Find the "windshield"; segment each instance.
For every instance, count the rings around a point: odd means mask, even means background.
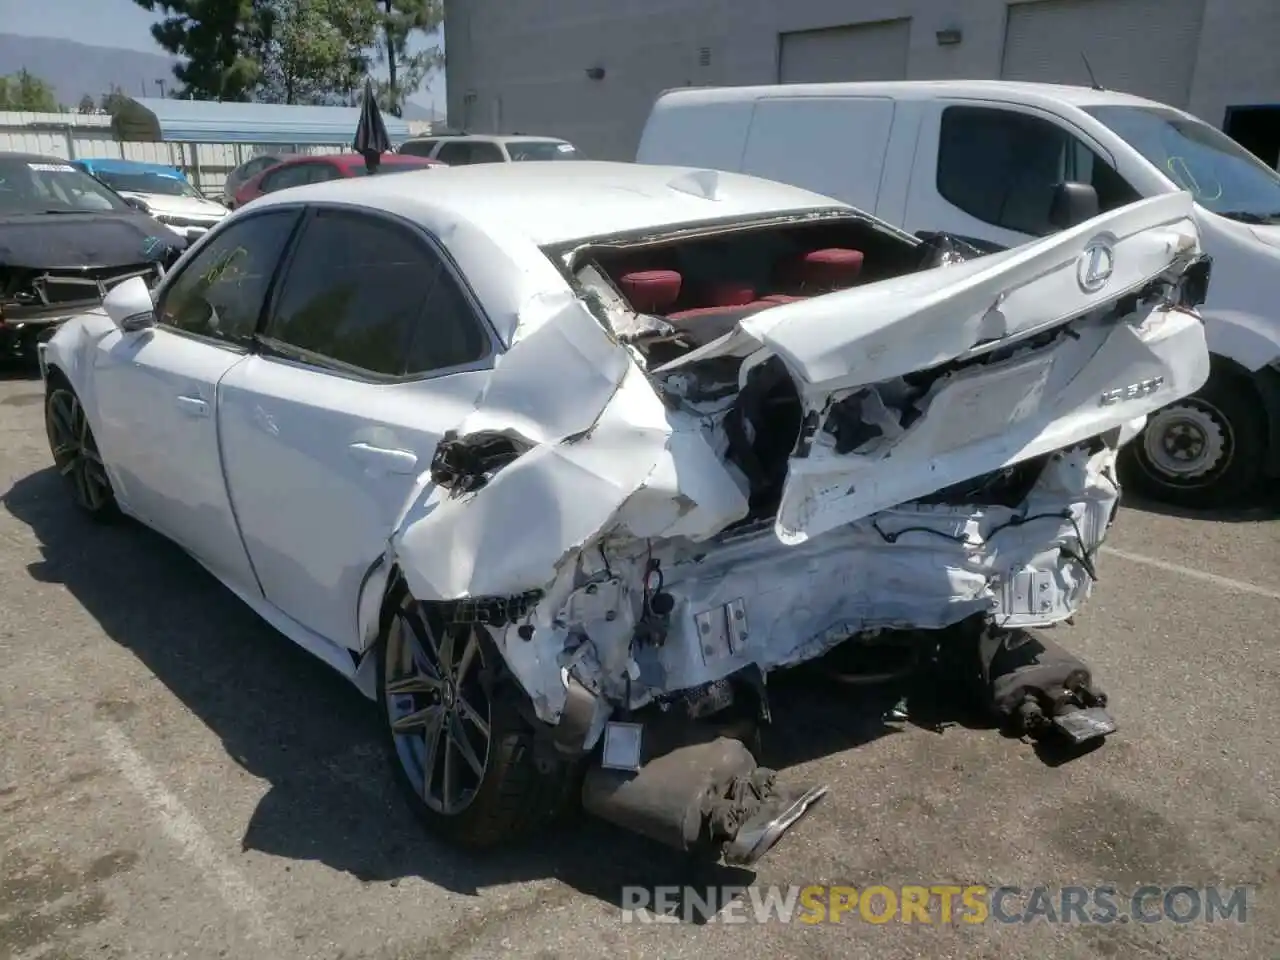
[[[1111,129],[1179,186],[1189,191],[1197,202],[1214,213],[1249,222],[1280,222],[1280,175],[1229,137],[1205,123],[1165,108],[1120,106],[1085,108],[1087,112]]]
[[[0,214],[49,212],[54,213],[127,211],[131,209],[119,196],[87,174],[62,161],[7,156],[0,156]]]
[[[121,173],[98,171],[97,178],[116,191],[187,197],[201,199],[201,194],[187,181],[173,177],[151,172],[141,173]]]
[[[582,160],[581,155],[572,144],[556,141],[520,141],[507,141],[506,146],[512,161]]]

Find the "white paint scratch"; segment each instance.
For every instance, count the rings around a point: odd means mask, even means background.
[[[131,786],[153,810],[164,832],[182,851],[187,860],[199,869],[206,881],[226,904],[244,919],[253,938],[269,947],[276,939],[273,935],[263,900],[237,869],[221,854],[201,824],[164,785],[145,759],[135,750],[124,733],[114,724],[100,723],[100,736],[108,757]]]
[[[1204,582],[1235,592],[1244,593],[1280,601],[1280,591],[1248,582],[1234,579],[1139,554],[1132,553],[1104,545],[1100,552],[1131,562],[1144,565]]]

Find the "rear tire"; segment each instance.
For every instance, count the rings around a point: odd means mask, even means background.
[[[465,847],[486,848],[528,835],[533,829],[553,819],[563,803],[573,776],[569,765],[535,758],[535,730],[520,708],[524,695],[486,631],[477,625],[446,625],[433,606],[419,603],[404,589],[392,608],[379,643],[377,667],[378,696],[384,731],[396,778],[417,818],[436,836]]]
[[[1260,399],[1245,375],[1216,369],[1200,390],[1151,414],[1142,433],[1126,446],[1120,462],[1122,482],[1151,499],[1183,507],[1199,509],[1236,506],[1259,486],[1267,447],[1265,413]]]

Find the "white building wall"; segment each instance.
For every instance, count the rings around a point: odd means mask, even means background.
[[[649,106],[662,90],[679,86],[778,82],[779,35],[783,33],[910,17],[907,79],[998,78],[1001,70],[1008,0],[701,0],[472,0],[445,0],[449,124],[479,132],[519,132],[564,136],[598,158],[632,159]],[[1280,103],[1280,0],[1206,0],[1189,101],[1181,105],[1219,127],[1228,105]],[[962,30],[961,43],[940,46],[935,34],[950,28]],[[1131,56],[1142,56],[1144,36],[1134,36]],[[592,67],[604,68],[604,78],[594,81],[585,72]],[[1107,63],[1092,62],[1101,80],[1107,75]],[[1080,83],[1088,83],[1082,63]]]

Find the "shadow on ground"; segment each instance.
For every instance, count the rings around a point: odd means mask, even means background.
[[[222,741],[228,754],[247,771],[271,784],[244,831],[243,847],[289,858],[318,861],[370,883],[417,875],[450,891],[473,894],[493,884],[551,878],[618,906],[623,885],[745,885],[753,879],[751,872],[694,862],[599,822],[583,821],[548,834],[526,846],[489,855],[460,854],[427,838],[396,791],[382,747],[375,709],[347,681],[275,632],[171,543],[130,521],[96,524],[76,512],[52,469],[19,480],[3,501],[12,515],[29,526],[40,542],[42,558],[28,569],[37,581],[63,584],[115,642],[128,649]],[[765,738],[766,763],[781,768],[851,748],[899,730],[900,724],[884,718],[906,689],[851,690],[813,681],[812,674],[798,673],[771,683],[775,724]],[[967,726],[985,725],[948,708],[932,691],[922,691],[930,712],[920,712],[912,722],[939,731],[957,720]],[[97,705],[106,714],[127,724],[133,705],[116,701]]]
[[[1253,496],[1246,502],[1232,508],[1204,509],[1199,510],[1172,505],[1125,493],[1122,502],[1123,508],[1179,519],[1201,520],[1222,523],[1254,523],[1280,519],[1280,484],[1275,484],[1271,488]]]
[[[15,382],[30,381],[38,383],[40,379],[39,367],[36,363],[6,362],[0,362],[0,382]]]

